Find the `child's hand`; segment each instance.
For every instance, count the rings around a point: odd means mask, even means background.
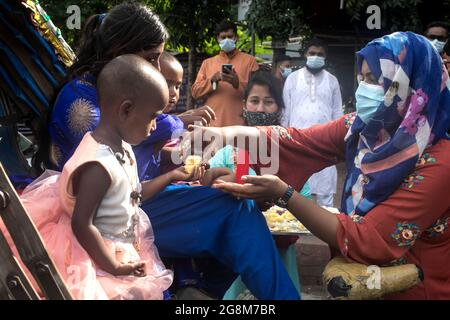
[[[207,170],[205,174],[201,180],[200,181],[201,184],[205,186],[212,186],[217,180],[221,180],[227,182],[234,182],[235,180],[235,176],[231,169],[225,168],[212,168],[208,170]]]
[[[121,263],[117,265],[114,274],[115,276],[126,275],[133,275],[138,277],[142,277],[146,276],[145,267],[145,263],[143,262],[131,262],[129,263]]]
[[[206,165],[202,164],[202,165],[194,167],[191,173],[190,173],[186,171],[184,166],[175,169],[169,173],[172,181],[194,181],[202,179],[205,173],[206,169]]]

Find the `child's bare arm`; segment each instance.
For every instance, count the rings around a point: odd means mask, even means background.
[[[201,184],[207,186],[211,186],[214,182],[215,180],[219,179],[226,182],[235,182],[235,176],[230,168],[218,167],[216,168],[212,168],[206,171],[204,176],[203,177],[200,181]]]
[[[159,176],[151,180],[141,182],[142,188],[141,194],[142,196],[142,201],[144,201],[151,198],[161,191],[167,186],[174,181],[172,175],[172,171],[165,174]]]
[[[141,193],[143,202],[144,201],[151,198],[163,190],[166,186],[175,181],[193,181],[198,180],[204,175],[205,171],[205,165],[195,167],[191,173],[185,171],[184,167],[180,167],[169,172],[165,174],[159,176],[151,180],[142,182],[142,191]]]
[[[96,163],[91,163],[80,167],[74,175],[73,182],[74,193],[76,196],[76,201],[71,223],[74,234],[81,245],[97,265],[105,271],[114,275],[128,275],[132,274],[141,276],[145,274],[143,269],[144,264],[140,262],[125,264],[120,264],[109,252],[98,229],[93,225],[93,221],[96,214],[97,210],[111,183],[109,175],[101,165]]]

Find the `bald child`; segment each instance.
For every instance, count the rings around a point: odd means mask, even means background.
[[[149,136],[156,128],[156,119],[168,102],[169,96],[166,82],[160,72],[144,59],[135,55],[124,55],[113,59],[103,68],[98,77],[97,82],[98,96],[101,113],[100,122],[92,134],[92,138],[99,143],[110,148],[119,162],[127,163],[136,169],[134,157],[124,146],[124,142],[133,145],[138,144]],[[72,229],[76,238],[89,255],[100,268],[113,275],[130,275],[145,276],[144,266],[140,261],[127,264],[119,264],[109,252],[98,229],[94,225],[98,209],[111,188],[117,187],[117,182],[111,184],[111,176],[99,162],[93,161],[87,163],[76,169],[73,175],[73,193],[76,201],[72,219]],[[135,190],[129,195],[116,195],[120,197],[130,197],[135,201],[145,200],[152,197],[174,181],[195,179],[204,174],[199,171],[204,169],[198,168],[189,174],[181,167],[150,181],[142,182],[141,191]],[[122,177],[115,178],[131,181],[125,169]],[[128,183],[136,183],[135,180]]]

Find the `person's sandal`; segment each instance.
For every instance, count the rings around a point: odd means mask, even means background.
[[[386,295],[403,291],[412,287],[423,281],[424,277],[423,272],[419,267],[413,264],[408,264],[397,266],[387,267],[369,266],[357,263],[348,263],[341,255],[332,259],[327,265],[323,273],[323,281],[332,297],[337,299],[360,300],[379,299]]]

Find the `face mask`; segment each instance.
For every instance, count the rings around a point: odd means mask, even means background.
[[[439,41],[438,39],[433,39],[435,40],[430,41],[431,43],[436,49],[439,53],[442,53],[444,47],[446,43],[446,42]]]
[[[243,109],[243,117],[247,126],[265,126],[278,125],[280,121],[280,113],[278,112],[273,113],[253,112],[247,110],[247,109]]]
[[[316,56],[308,56],[307,59],[306,65],[311,69],[320,69],[324,67],[325,63],[325,59],[324,57]]]
[[[220,49],[227,53],[233,51],[236,47],[236,40],[227,38],[225,38],[219,42]]]
[[[285,69],[281,69],[282,74],[283,78],[287,78],[292,72],[292,68],[283,68]]]
[[[361,81],[355,93],[356,103],[356,110],[357,114],[366,125],[373,116],[382,102],[384,101],[384,97],[385,93],[383,87],[377,85],[369,84],[365,82]]]

